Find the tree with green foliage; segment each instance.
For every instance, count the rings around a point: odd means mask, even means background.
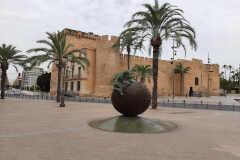
[[[180,74],[180,92],[181,96],[184,96],[184,74],[188,73],[189,72],[191,68],[189,67],[184,67],[182,63],[178,63],[180,64],[177,64],[175,69],[174,70],[175,75],[176,74]]]
[[[132,71],[136,79],[137,80],[141,80],[139,81],[145,83],[145,82],[147,78],[149,82],[151,78],[153,73],[152,74],[152,69],[150,65],[147,65],[143,66],[145,65],[140,65],[136,64],[133,68]]]
[[[37,84],[40,89],[40,91],[45,92],[50,92],[50,85],[51,77],[51,73],[45,73],[41,75],[37,78]]]
[[[158,0],[155,0],[155,5],[147,4],[143,4],[143,7],[147,10],[137,12],[132,15],[132,19],[124,25],[128,28],[122,33],[132,31],[136,32],[140,37],[141,41],[148,40],[150,41],[150,53],[153,46],[153,81],[152,104],[152,108],[155,109],[157,108],[157,91],[158,85],[157,87],[158,81],[158,59],[161,54],[161,50],[163,43],[163,41],[172,40],[175,42],[177,47],[182,47],[186,53],[186,48],[184,43],[187,39],[189,42],[191,47],[196,50],[197,47],[195,30],[191,26],[188,21],[184,18],[183,14],[183,10],[180,9],[173,5],[166,3],[161,6],[159,5]]]
[[[228,69],[228,65],[223,65],[224,72],[224,76],[226,76],[223,78],[227,79],[227,73],[226,73]]]
[[[39,65],[45,62],[48,62],[48,68],[49,68],[51,64],[55,63],[57,68],[58,68],[58,72],[57,93],[57,102],[60,102],[61,84],[62,70],[64,66],[67,63],[63,60],[66,58],[67,59],[71,59],[71,61],[78,64],[84,69],[86,65],[89,66],[89,62],[87,58],[86,59],[86,54],[84,50],[80,49],[72,49],[73,45],[72,44],[67,42],[66,35],[64,32],[59,32],[53,33],[46,32],[48,40],[40,40],[36,42],[42,44],[43,44],[49,47],[45,48],[36,48],[28,50],[28,52],[43,52],[43,54],[35,55],[31,57],[27,60],[31,65],[32,66]]]
[[[4,99],[5,95],[6,82],[7,74],[7,70],[8,70],[10,65],[12,65],[16,70],[18,73],[18,69],[17,66],[23,66],[25,61],[24,60],[28,57],[25,55],[21,54],[21,51],[16,49],[17,48],[11,45],[2,44],[2,46],[0,46],[0,66],[2,71],[1,84],[1,99]]]
[[[118,38],[118,40],[116,42],[113,46],[114,47],[120,48],[120,52],[127,51],[128,59],[128,70],[130,70],[130,56],[131,50],[134,50],[134,54],[138,51],[136,50],[140,50],[144,48],[143,46],[143,42],[141,38],[136,32],[132,31],[127,31],[129,32],[122,32]]]

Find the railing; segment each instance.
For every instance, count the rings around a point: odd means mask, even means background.
[[[163,107],[181,108],[192,109],[201,109],[218,110],[231,111],[235,111],[240,112],[240,105],[234,105],[236,104],[228,105],[222,104],[221,102],[215,103],[207,101],[198,101],[192,102],[194,101],[189,102],[185,100],[176,100],[168,99],[166,100],[158,100],[158,106]],[[111,104],[111,99],[109,98],[105,98],[85,97],[65,97],[65,101],[76,102],[98,103],[102,103]],[[42,95],[32,95],[14,94],[10,93],[12,94],[7,93],[6,96],[7,97],[11,98],[35,100],[56,100],[56,97],[54,96]]]
[[[217,102],[201,101],[191,101],[189,102],[185,100],[176,100],[169,99],[165,100],[158,100],[158,106],[165,107],[181,108],[196,109],[202,109],[217,110],[232,111],[236,111],[240,112],[240,103],[239,105],[233,104],[222,104],[222,102]]]
[[[65,96],[64,100],[67,101],[77,102],[81,102],[98,103],[111,103],[111,102],[110,98],[103,98],[87,97],[81,97],[75,96],[77,97],[69,97]],[[26,99],[33,100],[56,100],[56,97],[55,96],[41,95],[30,95],[18,94],[14,94],[10,93],[12,94],[6,94],[6,97],[20,99],[24,99],[28,100]]]

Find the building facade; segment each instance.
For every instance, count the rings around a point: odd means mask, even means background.
[[[75,46],[73,48],[79,49],[83,49],[86,51],[87,57],[90,62],[90,66],[84,70],[79,66],[75,64],[74,65],[68,64],[66,68],[65,81],[64,87],[67,92],[71,92],[77,95],[84,96],[106,97],[110,97],[112,92],[112,78],[118,73],[127,69],[127,56],[120,53],[119,49],[112,48],[112,45],[116,42],[117,38],[116,36],[110,36],[106,35],[102,36],[96,35],[92,33],[88,33],[67,29],[64,30],[67,35],[67,41]],[[184,95],[188,95],[190,87],[192,87],[194,92],[204,95],[220,95],[220,87],[219,66],[216,64],[204,64],[200,59],[184,60],[180,59],[175,61],[172,65],[170,61],[164,60],[159,60],[158,91],[159,96],[163,96],[180,95],[180,75],[174,73],[173,71],[178,63],[182,63],[186,67],[190,67],[191,69],[188,73],[184,75],[183,84]],[[143,57],[131,56],[131,68],[136,64],[145,65],[152,65],[152,59]],[[56,65],[52,65],[51,84],[51,95],[56,95],[57,87],[57,70]],[[152,82],[146,82],[147,87],[152,91],[153,83]]]
[[[38,67],[35,67],[30,70],[27,70],[23,71],[22,76],[22,84],[23,82],[22,87],[26,88],[27,87],[37,86],[36,85],[38,76],[42,75],[44,72],[44,70],[43,69]]]
[[[22,88],[22,74],[20,73],[18,73],[18,75],[16,79],[15,79],[13,83],[13,87],[18,88],[20,88],[18,89]]]

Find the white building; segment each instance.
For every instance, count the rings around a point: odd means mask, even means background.
[[[42,75],[44,72],[44,70],[43,69],[38,67],[35,67],[30,70],[23,71],[23,75],[22,73],[23,79],[23,87],[29,87],[36,86],[38,76]]]

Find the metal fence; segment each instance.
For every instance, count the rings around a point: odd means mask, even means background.
[[[178,100],[176,101],[168,99],[169,100],[158,100],[158,106],[163,107],[183,108],[194,109],[202,109],[217,110],[232,111],[236,111],[240,112],[240,105],[223,105],[221,102],[217,103],[210,102],[206,101],[202,101],[190,102],[190,103],[185,100]],[[65,97],[65,101],[78,102],[97,103],[104,103],[109,104],[111,103],[111,99],[109,98],[105,98],[87,97]],[[15,94],[11,94],[7,93],[5,97],[21,99],[38,100],[52,100],[50,101],[56,100],[56,97],[55,96],[43,95],[33,95]]]
[[[240,105],[234,105],[236,104],[229,105],[223,104],[220,102],[216,102],[202,101],[198,101],[192,102],[194,101],[189,102],[185,100],[176,100],[178,101],[167,99],[169,100],[158,100],[158,106],[165,107],[180,108],[197,109],[202,109],[217,110],[232,111],[236,111],[240,112]]]
[[[103,98],[87,97],[65,97],[64,100],[67,101],[76,102],[80,102],[97,103],[111,103],[111,102],[110,98]],[[43,95],[32,95],[16,94],[6,94],[6,97],[20,99],[38,100],[56,100],[56,97],[55,96]]]

